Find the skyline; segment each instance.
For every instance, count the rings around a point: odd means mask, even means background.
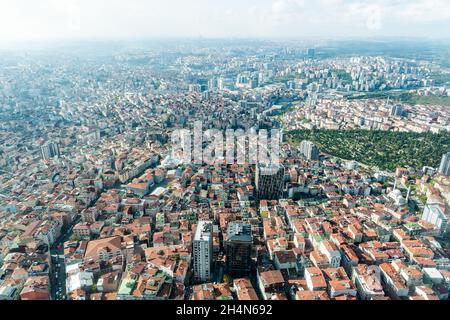
[[[324,0],[308,7],[304,1],[291,0],[231,2],[212,5],[204,0],[191,3],[131,0],[131,7],[99,0],[90,6],[86,0],[71,3],[46,0],[27,6],[24,0],[4,11],[0,3],[0,26],[4,36],[0,41],[0,302],[33,300],[72,301],[134,301],[132,305],[162,303],[165,314],[195,315],[266,315],[277,314],[276,301],[292,301],[331,300],[337,304],[343,300],[450,300],[450,38],[444,25],[450,15],[443,4],[438,13],[432,5],[443,0],[406,2]],[[426,39],[404,23],[419,29],[430,29],[446,39]],[[205,306],[190,307],[190,301],[207,301]],[[207,307],[214,300],[223,307]]]
[[[219,3],[203,0],[188,2],[179,0],[159,1],[133,0],[126,2],[116,0],[110,1],[100,0],[90,3],[86,0],[45,0],[37,2],[26,0],[0,0],[0,43],[84,40],[100,39],[105,40],[114,40],[148,38],[188,38],[192,37],[215,38],[309,38],[314,37],[329,38],[373,38],[396,37],[449,38],[446,26],[450,25],[450,1],[444,0],[387,1],[321,0],[314,3],[303,0],[251,0],[241,3],[235,0]]]

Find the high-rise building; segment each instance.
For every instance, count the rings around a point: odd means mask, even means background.
[[[403,113],[404,111],[401,105],[393,105],[391,108],[391,113],[390,111],[391,116],[401,116],[399,117],[403,116]]]
[[[422,217],[423,220],[434,225],[440,232],[440,234],[444,234],[449,232],[448,216],[445,213],[445,208],[443,208],[440,204],[436,204],[428,203],[430,204],[426,204]]]
[[[50,142],[43,146],[41,146],[41,156],[43,160],[49,160],[49,159],[60,155],[59,145],[56,143]]]
[[[283,165],[269,164],[271,165],[258,164],[256,167],[256,172],[255,181],[257,196],[260,199],[271,200],[275,200],[280,198],[282,194],[283,190],[284,175],[285,171]]]
[[[315,49],[313,48],[309,48],[307,51],[308,58],[310,59],[314,59],[315,57]]]
[[[209,78],[208,85],[208,89],[209,91],[213,91],[219,88],[219,82],[217,78],[211,78],[210,80]]]
[[[249,86],[253,89],[258,87],[259,85],[259,81],[258,76],[253,76],[250,80]]]
[[[439,172],[442,175],[446,176],[450,176],[450,152],[447,153],[442,156],[442,158],[438,173]]]
[[[227,238],[225,242],[226,260],[227,272],[234,276],[243,276],[248,275],[251,269],[251,256],[253,240],[251,226],[252,225],[238,222],[229,222],[227,230]]]
[[[316,161],[319,160],[319,155],[320,153],[318,147],[313,143],[309,141],[302,141],[300,147],[300,151],[303,156],[307,159]]]
[[[188,86],[189,92],[193,93],[192,92],[200,93],[202,90],[201,85],[197,84],[189,84],[189,88]]]
[[[213,246],[213,238],[212,233],[213,225],[211,221],[199,221],[196,230],[195,236],[193,242],[193,255],[194,277],[195,281],[200,282],[206,282],[210,281],[211,277],[212,264]]]

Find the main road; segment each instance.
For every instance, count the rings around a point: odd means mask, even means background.
[[[74,220],[68,229],[58,239],[53,245],[51,249],[52,268],[51,273],[51,294],[52,300],[66,300],[66,272],[64,254],[64,243],[69,240],[71,236],[73,231],[73,227],[81,220],[79,214]]]

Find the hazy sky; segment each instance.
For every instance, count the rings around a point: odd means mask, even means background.
[[[104,38],[108,39],[154,37],[338,37],[362,37],[397,36],[420,37],[450,37],[450,0],[247,0],[75,0],[0,0],[0,42],[32,40],[37,41],[46,40]]]

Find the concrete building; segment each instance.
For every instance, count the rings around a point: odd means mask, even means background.
[[[450,152],[447,153],[442,156],[442,158],[441,163],[438,171],[439,173],[440,174],[446,176],[450,176]]]
[[[358,295],[361,300],[370,300],[376,298],[380,298],[385,296],[381,281],[381,272],[379,267],[375,265],[371,266],[361,264],[353,268],[352,279],[355,284],[358,291]]]
[[[228,272],[234,276],[237,275],[241,276],[249,274],[251,267],[251,257],[253,240],[251,226],[250,224],[246,224],[235,222],[228,223],[227,234],[227,238],[225,243],[226,257],[226,263]]]
[[[256,166],[256,175],[255,179],[256,189],[258,199],[272,200],[279,199],[282,195],[283,190],[284,174],[285,171],[283,165],[276,165],[266,166],[261,164]]]
[[[317,146],[313,143],[309,141],[302,141],[300,147],[300,151],[301,153],[306,159],[315,161],[319,160],[319,150]]]
[[[200,282],[206,282],[210,281],[211,277],[212,265],[212,257],[213,253],[212,244],[213,244],[212,229],[213,225],[211,221],[199,221],[196,229],[195,236],[193,242],[193,250],[194,272],[194,277],[195,281]]]
[[[391,108],[390,115],[393,116],[403,116],[403,113],[404,111],[401,105],[393,105]]]
[[[56,143],[50,142],[43,146],[41,146],[41,156],[43,160],[50,160],[48,159],[58,156],[59,158],[60,154],[59,145]]]
[[[440,204],[427,204],[424,209],[423,216],[422,214],[422,219],[429,223],[433,224],[435,227],[439,229],[441,235],[449,231],[448,224],[448,218]]]

